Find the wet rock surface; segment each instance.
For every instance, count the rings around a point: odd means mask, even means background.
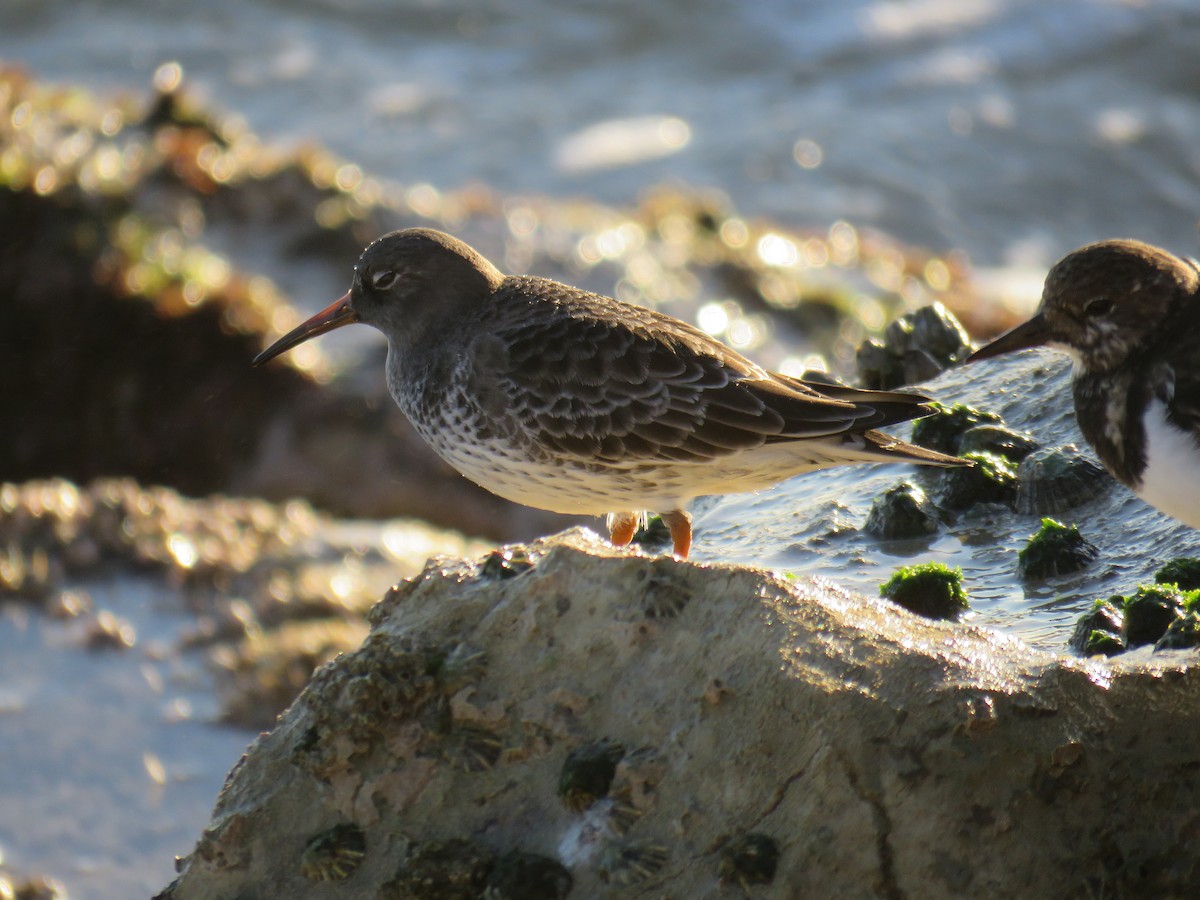
[[[439,865],[475,897],[511,853],[547,859],[547,869],[521,862],[548,897],[569,883],[571,896],[716,895],[723,883],[771,898],[823,893],[831,883],[857,895],[1071,895],[1090,891],[1179,893],[1195,879],[1200,856],[1186,836],[1200,824],[1200,786],[1194,742],[1174,739],[1196,731],[1200,675],[1178,655],[1126,663],[1056,658],[976,628],[927,621],[883,603],[852,597],[827,584],[790,584],[750,569],[673,563],[671,575],[695,597],[673,620],[645,620],[639,598],[654,560],[619,554],[584,533],[572,533],[528,548],[535,567],[517,579],[483,578],[480,562],[437,561],[377,606],[367,646],[328,665],[275,729],[256,743],[223,790],[212,820],[167,896],[178,899],[236,896],[268,883],[291,896],[316,896],[301,867],[309,835],[349,821],[366,834],[366,853],[350,878],[322,883],[321,896],[384,895],[402,881],[411,896]],[[650,803],[622,837],[596,826],[622,776],[616,771],[605,798],[567,808],[559,799],[565,760],[602,760],[606,775],[618,752],[615,743],[655,749],[659,764]],[[469,724],[494,734],[502,748],[493,767],[466,773],[430,752],[430,738]],[[451,698],[447,721],[441,720],[436,649],[466,642],[483,650],[488,661],[482,676]],[[384,675],[399,693],[386,704],[361,679],[385,650],[410,676]],[[701,700],[715,678],[728,688],[714,706]],[[638,870],[633,884],[613,874]]]

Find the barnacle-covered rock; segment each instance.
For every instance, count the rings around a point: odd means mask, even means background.
[[[625,746],[606,737],[586,744],[570,752],[563,763],[558,784],[558,795],[567,809],[580,813],[597,801],[607,796],[619,762],[625,754]]]
[[[1068,644],[1071,649],[1080,654],[1089,655],[1100,653],[1110,656],[1125,649],[1122,635],[1124,626],[1124,597],[1116,595],[1112,597],[1097,599],[1090,610],[1081,616],[1076,625]]]
[[[265,884],[281,896],[301,896],[311,885],[296,865],[306,839],[329,827],[331,812],[364,828],[369,852],[351,879],[318,887],[369,897],[482,897],[501,855],[517,850],[558,858],[574,879],[571,896],[623,900],[641,896],[707,897],[717,891],[718,865],[728,893],[788,897],[879,893],[879,839],[891,833],[893,884],[935,884],[934,893],[1068,896],[1114,858],[1105,841],[1119,818],[1122,846],[1138,848],[1132,867],[1115,869],[1113,885],[1136,892],[1149,878],[1164,896],[1188,896],[1198,851],[1187,839],[1200,814],[1192,725],[1200,716],[1200,683],[1192,653],[1131,654],[1108,663],[1065,658],[986,629],[907,614],[889,602],[870,602],[818,579],[799,583],[745,566],[673,563],[677,581],[696,597],[671,627],[645,627],[635,614],[653,560],[614,549],[589,532],[576,531],[537,544],[537,571],[503,583],[478,578],[478,562],[438,559],[377,619],[371,640],[390,640],[403,657],[429,655],[429,671],[413,663],[372,666],[417,687],[389,699],[373,730],[363,727],[330,676],[318,675],[315,686],[329,714],[297,701],[230,775],[201,843],[183,862],[174,900],[256,895]],[[608,794],[577,815],[547,803],[568,750],[600,734],[661,751],[659,760],[636,749],[621,756],[606,786],[580,788],[576,807]],[[503,765],[483,772],[459,772],[436,750],[464,724],[455,711],[468,702],[490,711],[470,721],[504,721]],[[447,698],[438,673],[450,649],[461,642],[485,648],[491,661],[484,681]],[[623,886],[625,854],[628,845],[663,847],[669,860],[645,882]],[[455,835],[479,842],[449,859],[428,849]],[[1044,807],[1024,829],[1004,828],[1005,817],[1028,811],[1031,795]],[[356,650],[329,665],[370,681]],[[716,680],[735,692],[715,706],[702,698]],[[621,806],[648,810],[622,828],[616,824]],[[340,763],[331,775],[304,762],[305,755]],[[732,843],[745,830],[777,842]],[[933,872],[929,860],[971,860]],[[979,835],[987,835],[989,854],[977,854]],[[1045,805],[1054,791],[1072,802]]]
[[[439,656],[436,648],[418,642],[402,645],[379,633],[372,633],[358,650],[340,657],[338,666],[325,665],[314,674],[303,699],[313,713],[313,723],[295,749],[294,761],[318,778],[324,778],[355,754],[379,746],[390,732],[420,717],[434,703],[444,702],[434,674]]]
[[[1172,621],[1163,635],[1155,644],[1155,651],[1196,648],[1200,646],[1200,610],[1193,610]]]
[[[939,500],[946,508],[960,510],[981,503],[998,503],[1011,504],[1016,490],[1017,481],[1016,473],[1009,461],[992,453],[972,452],[962,456],[974,466],[948,469],[943,472]]]
[[[1156,643],[1162,638],[1174,621],[1184,615],[1187,597],[1173,585],[1140,585],[1136,592],[1125,600],[1124,637],[1129,648]]]
[[[747,833],[734,838],[722,849],[718,866],[718,876],[722,884],[734,884],[747,892],[751,886],[769,885],[773,882],[781,853],[776,839],[760,833]]]
[[[366,851],[366,842],[364,832],[354,824],[343,823],[311,839],[304,849],[300,863],[301,873],[309,880],[315,882],[346,879],[361,865]]]
[[[1017,469],[1017,488],[1014,506],[1017,512],[1024,514],[1047,515],[1067,510],[1091,500],[1110,488],[1114,481],[1103,467],[1072,445],[1035,450],[1023,459]]]
[[[966,358],[970,351],[969,336],[953,314],[936,302],[894,319],[886,328],[882,342],[871,338],[859,346],[856,355],[856,367],[863,386],[873,389],[888,389],[925,381]]]
[[[881,596],[919,615],[937,619],[954,618],[969,607],[968,597],[962,586],[962,570],[934,562],[898,569],[880,589]]]
[[[912,428],[912,441],[921,446],[941,452],[952,454],[958,453],[960,441],[965,432],[972,428],[985,423],[1001,424],[1002,420],[999,415],[974,408],[965,404],[958,403],[947,406],[936,402],[929,405],[935,409],[932,414],[915,421]]]
[[[936,507],[920,487],[907,480],[888,489],[884,494],[873,501],[864,526],[865,531],[882,540],[903,540],[926,537],[937,532],[939,523]]]
[[[957,453],[962,454],[974,452],[982,452],[991,453],[1006,459],[1015,465],[1019,463],[1037,449],[1037,442],[1030,433],[1018,431],[1001,424],[985,423],[970,428],[961,435]]]
[[[482,896],[482,900],[564,900],[571,891],[574,881],[569,871],[558,861],[547,857],[521,852],[513,852],[500,857],[488,878]]]
[[[501,580],[514,578],[528,571],[534,567],[534,562],[523,547],[505,547],[494,550],[486,556],[480,568],[480,577],[496,580]]]
[[[1038,532],[1031,536],[1028,543],[1018,554],[1018,573],[1023,580],[1037,580],[1070,573],[1084,568],[1099,556],[1099,548],[1083,537],[1076,525],[1067,526],[1049,518],[1044,518]]]
[[[667,774],[667,763],[661,753],[654,747],[641,747],[623,756],[617,764],[608,793],[613,802],[610,819],[617,832],[624,833],[639,819],[653,808],[657,797],[657,788]]]
[[[668,860],[669,852],[666,847],[658,845],[618,842],[605,847],[601,854],[597,870],[602,880],[607,883],[620,886],[625,886],[637,884],[650,878],[662,870]]]
[[[1161,567],[1155,574],[1155,582],[1161,584],[1175,584],[1180,590],[1187,591],[1200,589],[1200,559],[1191,557],[1180,557],[1171,560]]]

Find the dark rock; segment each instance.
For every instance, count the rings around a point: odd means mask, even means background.
[[[1184,615],[1185,596],[1172,585],[1141,585],[1135,593],[1126,599],[1124,612],[1125,616],[1124,637],[1129,648],[1156,643],[1162,638],[1174,621]]]
[[[1088,635],[1084,643],[1082,654],[1086,656],[1101,655],[1111,657],[1124,652],[1128,648],[1121,636],[1107,631],[1095,630]]]
[[[899,317],[888,325],[882,342],[872,339],[859,346],[856,356],[856,365],[860,380],[866,388],[887,389],[924,382],[964,359],[970,352],[969,336],[955,317],[938,302]]]
[[[1114,482],[1105,469],[1091,458],[1083,454],[1074,445],[1034,450],[1021,462],[1017,470],[1018,482],[1014,507],[1018,513],[1043,515],[1061,512],[1082,504],[1108,490]]]
[[[1083,536],[1076,525],[1066,526],[1052,519],[1044,518],[1038,532],[1031,536],[1025,548],[1020,551],[1018,557],[1018,573],[1023,580],[1037,580],[1078,571],[1096,559],[1099,554],[1098,548]]]
[[[1093,644],[1095,635],[1110,635],[1124,648],[1124,643],[1121,637],[1124,625],[1124,615],[1123,610],[1125,598],[1119,595],[1110,598],[1095,600],[1091,610],[1081,616],[1068,643],[1071,650],[1090,656],[1089,646]]]
[[[939,501],[945,508],[959,510],[981,503],[1000,503],[1011,505],[1015,494],[1017,483],[1016,473],[1010,463],[1002,457],[989,453],[973,452],[962,457],[976,463],[972,468],[963,467],[945,470],[942,475]]]
[[[929,563],[898,569],[880,589],[881,596],[915,613],[929,618],[942,619],[953,619],[969,607],[967,595],[962,586],[962,569],[952,569],[940,563]]]
[[[988,423],[975,426],[964,432],[960,440],[957,452],[961,454],[972,452],[986,452],[1003,457],[1015,465],[1019,463],[1037,448],[1037,443],[1033,436],[1025,432],[1020,432],[1002,425]]]
[[[889,489],[881,496],[874,499],[864,526],[865,531],[882,540],[901,540],[925,537],[937,532],[939,525],[936,507],[921,488],[910,482],[902,482]]]
[[[1155,582],[1161,584],[1173,584],[1183,591],[1188,591],[1200,589],[1200,559],[1188,557],[1181,557],[1171,560],[1158,570],[1155,575]]]
[[[1155,644],[1155,651],[1193,648],[1200,647],[1200,612],[1192,611],[1172,621],[1163,635]]]
[[[921,446],[944,453],[955,454],[959,452],[959,446],[963,435],[967,430],[982,424],[1002,424],[1001,417],[993,413],[982,411],[964,404],[943,405],[939,403],[933,403],[934,413],[914,422],[912,430],[912,441]]]

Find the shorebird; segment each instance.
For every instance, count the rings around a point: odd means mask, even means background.
[[[1072,388],[1075,411],[1080,430],[1110,473],[1148,503],[1185,524],[1200,528],[1200,272],[1195,261],[1182,259],[1154,246],[1131,240],[1109,240],[1084,246],[1063,258],[1049,271],[1036,315],[972,354],[967,363],[1042,345],[1065,351],[1073,360]]]
[[[510,501],[566,514],[605,515],[613,544],[628,544],[647,510],[659,512],[671,533],[675,556],[687,558],[692,539],[688,502],[701,495],[757,491],[800,473],[841,464],[903,462],[940,466],[965,465],[965,461],[916,446],[875,430],[931,413],[927,398],[916,394],[818,384],[767,371],[689,324],[665,315],[543,278],[505,275],[467,244],[433,229],[413,228],[392,232],[367,246],[357,263],[349,292],[265,349],[254,361],[257,366],[313,337],[358,321],[380,330],[388,341],[386,379],[393,398],[431,448],[465,477]]]

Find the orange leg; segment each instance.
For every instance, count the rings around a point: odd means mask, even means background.
[[[690,551],[692,537],[691,518],[687,512],[682,510],[673,510],[662,514],[661,518],[669,529],[673,542],[673,552],[676,557],[682,560],[686,560]]]
[[[637,529],[638,517],[635,513],[625,512],[610,514],[608,522],[610,533],[610,542],[616,546],[624,546],[630,543]]]

